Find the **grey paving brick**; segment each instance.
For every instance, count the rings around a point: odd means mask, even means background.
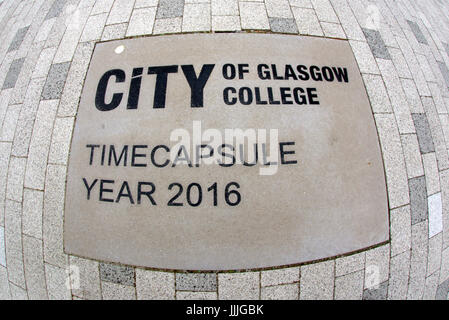
[[[6,185],[8,169],[11,151],[11,143],[5,142],[0,142],[0,226],[4,226],[4,209],[6,190]]]
[[[346,39],[346,37],[345,33],[340,24],[336,23],[324,22],[320,22],[323,31],[325,36],[331,38]]]
[[[157,18],[170,18],[179,17],[183,16],[184,8],[184,0],[160,0],[158,6],[156,17]]]
[[[15,86],[25,60],[25,58],[20,58],[22,59],[17,59],[12,62],[9,69],[4,81],[3,85],[2,90],[12,88]]]
[[[403,253],[391,258],[390,271],[390,275],[388,283],[388,300],[403,300],[407,297],[407,293],[409,278],[410,252],[411,251],[405,251]]]
[[[442,283],[438,286],[435,298],[437,300],[447,300],[448,295],[449,291],[449,279]]]
[[[363,300],[386,300],[387,298],[388,285],[388,281],[385,281],[378,286],[378,288],[365,289],[363,292]]]
[[[348,38],[348,39],[355,40],[364,41],[365,37],[351,9],[348,4],[345,0],[331,0],[331,2],[335,11],[338,16],[342,26]]]
[[[439,271],[440,270],[442,259],[441,261],[442,243],[442,236],[441,231],[440,233],[436,235],[429,239],[428,246],[428,251],[427,272],[427,276],[429,276]],[[430,236],[430,231],[429,234]]]
[[[427,193],[429,196],[438,193],[440,190],[439,174],[438,169],[437,161],[435,153],[428,153],[422,155],[424,170],[426,178],[426,183]]]
[[[241,30],[240,17],[238,16],[212,16],[212,30],[215,31],[239,31]],[[173,18],[176,19],[178,18]]]
[[[298,31],[295,19],[291,18],[284,18],[270,17],[269,20],[271,31],[279,33],[290,33],[294,34],[298,33]]]
[[[212,291],[217,291],[217,275],[213,273],[176,273],[176,290],[191,291],[205,291],[203,292]]]
[[[270,27],[266,10],[265,11],[265,6],[263,3],[249,2],[240,2],[239,5],[241,21],[242,29],[248,29],[246,30],[257,29],[268,30]]]
[[[428,215],[427,204],[427,195],[425,177],[419,177],[415,178],[409,180],[409,181],[411,212],[412,225],[423,221],[427,219]]]
[[[135,283],[134,268],[128,266],[124,266],[115,264],[105,263],[100,263],[100,278],[102,281],[106,281],[129,286],[134,286]]]
[[[447,86],[449,86],[449,71],[447,66],[443,62],[437,61],[438,66],[443,77],[445,81]]]
[[[299,281],[300,270],[297,266],[293,268],[287,268],[275,270],[269,270],[261,272],[261,287],[283,284],[287,284],[297,282]]]
[[[117,24],[105,26],[101,39],[103,41],[112,40],[122,38],[124,37],[128,26],[128,23],[120,23],[122,24]]]
[[[45,18],[45,20],[46,20],[57,17],[61,14],[63,10],[66,3],[66,0],[55,0],[52,5]]]
[[[70,66],[70,62],[65,62],[63,63],[53,64],[50,68],[48,75],[47,80],[43,89],[42,96],[42,100],[59,99],[63,91],[64,86],[68,71]]]
[[[315,12],[313,9],[297,7],[292,7],[292,11],[296,21],[298,28],[300,34],[308,35],[323,36],[324,34]]]
[[[19,49],[19,48],[23,41],[28,31],[29,27],[29,26],[26,27],[18,29],[8,49],[8,53],[9,52]]]
[[[379,31],[370,29],[362,28],[363,32],[365,35],[367,41],[370,48],[373,53],[374,57],[382,59],[386,59],[391,60],[391,57],[389,52],[385,44]]]
[[[424,113],[413,113],[412,116],[416,131],[420,148],[422,154],[433,152],[435,152],[435,149],[430,128],[427,117]]]
[[[424,113],[424,111],[421,99],[416,86],[414,80],[410,79],[401,79],[402,84],[408,103],[411,113]]]
[[[418,140],[416,134],[407,134],[401,135],[401,139],[407,170],[408,178],[413,178],[425,175],[424,174],[424,171],[421,154],[420,152]]]
[[[426,278],[425,287],[423,298],[423,300],[434,300],[435,298],[438,287],[438,283],[439,273],[437,272]]]
[[[441,266],[440,272],[440,276],[439,283],[441,283],[448,279],[449,279],[449,247],[448,247],[442,251]],[[443,246],[444,248],[444,243]]]
[[[420,43],[427,45],[428,45],[427,39],[425,37],[417,23],[413,22],[414,21],[407,20],[408,25],[409,25],[411,30],[415,36],[417,41]]]

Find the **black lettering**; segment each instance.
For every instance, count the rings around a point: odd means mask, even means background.
[[[153,193],[155,192],[156,188],[154,184],[150,182],[138,182],[138,188],[137,203],[140,204],[141,204],[141,200],[142,196],[143,195],[147,196],[150,201],[151,201],[152,205],[157,205],[155,201],[152,196]],[[148,191],[143,191],[142,188],[144,186],[150,186],[152,190]]]
[[[98,147],[100,147],[100,145],[93,145],[89,144],[85,146],[88,148],[91,148],[90,156],[89,165],[92,165],[93,161],[94,153],[94,149]]]
[[[145,149],[149,147],[146,145],[133,145],[132,152],[131,162],[131,166],[136,167],[145,167],[148,165],[145,163],[136,163],[136,158],[146,157],[146,154],[140,154],[136,153],[136,150],[139,149]]]
[[[132,78],[131,80],[129,92],[127,105],[127,109],[137,109],[138,105],[139,98],[141,85],[142,78],[143,68],[134,68],[132,74]]]
[[[295,144],[295,142],[282,142],[280,143],[279,144],[280,148],[281,164],[297,164],[297,162],[296,160],[286,161],[285,159],[285,155],[291,155],[295,154],[295,151],[286,151],[284,150],[284,146],[294,146]]]
[[[261,80],[270,80],[271,78],[270,72],[266,69],[269,69],[269,66],[265,64],[259,64],[257,68],[258,72],[258,75]]]
[[[232,105],[236,104],[238,98],[234,97],[230,100],[229,99],[229,92],[236,94],[236,89],[232,87],[226,87],[223,92],[223,96],[224,102],[228,105]]]
[[[89,183],[88,185],[87,181],[84,177],[83,180],[85,186],[87,190],[87,200],[90,200],[90,194],[92,189],[95,185],[98,180],[99,179],[95,179],[89,187]]]
[[[112,189],[108,189],[104,188],[104,184],[112,184],[116,181],[112,180],[102,180],[101,179],[100,184],[99,201],[108,202],[114,202],[114,200],[112,199],[105,198],[103,197],[103,193],[112,193],[113,191]]]
[[[123,157],[123,166],[126,167],[127,165],[127,159],[128,149],[128,145],[125,145],[123,148],[119,158],[117,159],[117,155],[115,151],[115,146],[113,145],[111,145],[109,150],[109,154],[108,165],[111,166],[112,158],[113,156],[114,160],[115,166],[119,166],[122,159]]]
[[[116,200],[116,201],[114,202],[119,203],[121,198],[123,197],[127,197],[132,205],[133,203],[134,205],[134,201],[132,197],[130,189],[127,181],[124,181],[122,185]],[[125,190],[126,188],[126,192],[125,194]]]
[[[170,152],[170,150],[167,146],[163,145],[156,145],[158,146],[154,147],[151,153],[151,161],[154,166],[161,168],[167,166],[169,163],[170,162],[169,159],[165,159],[167,160],[162,164],[158,164],[155,160],[155,154],[158,149],[163,149],[167,152]]]
[[[318,98],[318,97],[317,93],[316,95],[317,89],[315,88],[309,88],[305,89],[307,90],[308,101],[309,105],[318,105],[321,103],[317,100],[314,99]]]

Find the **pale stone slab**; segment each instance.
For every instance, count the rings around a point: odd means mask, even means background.
[[[96,44],[80,102],[70,153],[65,216],[65,252],[91,258],[130,265],[182,270],[239,270],[296,264],[356,251],[388,240],[388,216],[384,173],[376,131],[366,92],[350,46],[344,41],[257,34],[197,34],[133,39]],[[276,167],[258,164],[253,167],[224,164],[220,158],[215,163],[180,164],[179,153],[169,160],[166,150],[152,148],[166,144],[176,149],[169,139],[181,129],[189,133],[200,121],[202,130],[213,129],[224,135],[225,128],[260,129],[277,129],[280,141],[289,153],[275,156]],[[281,87],[316,88],[318,104],[300,105],[296,100],[277,102]],[[308,80],[274,79],[285,76],[286,65],[320,66],[320,76],[309,75]],[[194,79],[205,78],[203,93],[192,96],[189,84],[184,75],[194,71]],[[226,80],[229,64],[245,63],[241,79]],[[133,72],[133,91],[141,79],[140,97],[127,94]],[[169,74],[155,76],[153,66],[168,66]],[[155,82],[166,87],[166,94],[154,93]],[[105,162],[101,163],[102,145],[113,145],[115,149],[105,148]],[[269,72],[272,79],[262,80],[268,69],[277,68]],[[100,112],[118,100],[118,104],[109,111]],[[182,195],[173,200],[180,185],[183,189]],[[108,89],[97,90],[100,79]],[[150,197],[150,182],[155,186],[155,194]],[[205,63],[214,65],[206,75]],[[395,165],[402,166],[407,188],[404,161]],[[250,91],[254,98],[252,102],[246,100]],[[140,181],[141,188],[140,199],[136,192]],[[219,188],[214,199],[214,181]],[[338,82],[337,70],[344,73]],[[156,167],[167,160],[172,164]],[[92,187],[88,198],[86,184]],[[264,147],[259,145],[261,158]],[[277,141],[270,145],[276,149]]]

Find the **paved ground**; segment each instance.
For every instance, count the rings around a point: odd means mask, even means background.
[[[0,6],[0,299],[189,299],[193,298],[216,299],[447,299],[449,286],[449,23],[449,3],[441,1],[283,0],[250,1],[224,0],[50,0],[25,1],[3,0]],[[95,41],[149,34],[192,32],[238,31],[258,30],[349,39],[364,79],[371,102],[380,140],[386,172],[390,205],[391,243],[356,255],[304,266],[273,271],[207,274],[189,274],[151,271],[102,263],[65,255],[62,248],[64,193],[69,145],[83,81]]]

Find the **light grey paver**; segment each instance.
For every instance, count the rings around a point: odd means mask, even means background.
[[[299,286],[296,282],[296,284],[291,284],[279,285],[267,287],[261,287],[261,300],[297,300],[299,296]]]
[[[437,61],[438,66],[443,77],[445,81],[447,86],[449,87],[449,72],[448,68],[443,62]]]
[[[68,259],[70,260],[71,274],[71,282],[77,285],[79,284],[79,288],[72,286],[72,294],[76,296],[84,299],[93,300],[97,300],[102,299],[100,282],[99,265],[97,261],[90,260],[72,256]]]
[[[16,104],[18,105],[9,105],[7,108],[3,123],[3,124],[0,128],[0,141],[4,141],[11,142],[13,141],[14,137],[15,130],[20,112],[22,105],[20,104]]]
[[[366,252],[365,271],[365,281],[364,288],[367,289],[378,287],[382,283],[388,280],[389,276],[390,252],[390,245],[386,245],[371,250]]]
[[[434,152],[435,150],[429,124],[426,115],[423,113],[416,113],[411,115],[412,116],[416,130],[417,135],[421,153],[425,153]]]
[[[365,84],[370,101],[373,113],[391,113],[392,111],[390,101],[382,77],[378,75],[366,74],[362,74],[363,79]]]
[[[63,118],[56,118],[52,137],[48,162],[54,164],[59,164],[66,165],[68,161],[68,158],[70,146],[72,131],[73,131],[74,119],[73,117],[67,117]]]
[[[364,281],[364,274],[363,270],[349,274],[339,277],[335,278],[335,300],[361,300],[363,295]]]
[[[156,7],[148,7],[150,8],[135,9],[133,12],[129,22],[128,29],[125,36],[132,36],[150,34],[152,33],[156,12]]]
[[[9,281],[25,289],[25,282],[23,262],[23,249],[21,233],[21,214],[22,208],[21,203],[15,201],[7,200],[5,204],[5,240],[6,258]]]
[[[56,266],[63,268],[66,268],[68,264],[68,257],[63,251],[63,220],[64,204],[66,167],[57,165],[48,165],[45,185],[43,215],[43,231],[44,253],[44,261]]]
[[[38,239],[42,239],[42,219],[43,197],[43,191],[34,190],[25,188],[23,198],[22,228],[22,232],[27,235],[31,236]]]
[[[170,272],[162,272],[145,270],[137,268],[136,271],[136,283],[137,299],[142,300],[157,300],[174,299],[175,295],[175,278],[174,273]]]
[[[292,11],[296,21],[298,28],[300,34],[307,35],[323,36],[324,34],[315,12],[313,9],[304,8],[296,7],[292,7]]]
[[[435,298],[437,300],[447,300],[449,289],[449,278],[448,280],[442,283],[438,286]]]
[[[122,23],[120,24],[108,25],[104,27],[103,33],[101,39],[103,41],[112,40],[122,38],[124,37],[128,26],[128,23]]]
[[[176,290],[189,291],[200,291],[204,292],[211,291],[217,291],[217,275],[213,273],[176,273]]]
[[[434,300],[436,296],[437,288],[438,290],[438,285],[439,273],[435,273],[426,278],[425,289],[423,297],[423,300]]]
[[[362,270],[365,268],[365,254],[364,252],[356,254],[345,257],[339,258],[336,260],[335,273],[337,277],[352,273],[357,271]]]
[[[413,80],[411,79],[401,79],[401,81],[409,106],[411,112],[414,113],[424,113],[424,111],[420,97],[415,84]]]
[[[11,157],[9,166],[8,175],[6,194],[6,198],[20,202],[22,201],[23,188],[24,176],[25,178],[26,158]]]
[[[185,4],[184,9],[182,25],[182,31],[185,32],[204,31],[208,31],[211,29],[211,25],[210,4],[206,3],[199,3],[195,4]]]
[[[258,272],[248,272],[244,273],[218,273],[218,293],[219,299],[224,300],[238,300],[255,299],[259,299],[259,276],[260,276]]]
[[[407,175],[404,158],[403,158],[401,142],[399,134],[393,114],[376,114],[375,119],[378,129],[381,146],[384,157],[384,162],[386,173],[387,184],[390,208],[396,208],[405,205],[409,203],[409,193],[407,179]]]
[[[265,7],[264,3],[248,2],[240,2],[239,5],[242,29],[259,29],[266,30],[270,29],[269,21]]]
[[[20,58],[22,59],[17,59],[12,62],[9,69],[8,73],[6,75],[2,88],[2,90],[12,88],[16,85],[17,80],[21,71],[25,58]]]
[[[394,256],[403,252],[411,249],[411,219],[410,206],[406,206],[390,211],[390,217],[391,251],[391,255]]]
[[[300,271],[299,267],[295,267],[293,268],[289,268],[274,270],[261,271],[261,285],[262,287],[266,286],[270,286],[284,284],[288,284],[293,283],[299,281]]]
[[[349,40],[351,46],[358,64],[361,73],[378,74],[380,73],[378,68],[374,57],[369,46],[366,42]]]
[[[430,195],[428,199],[429,221],[429,236],[430,238],[443,231],[443,227],[442,206],[441,193],[438,193],[431,196]]]
[[[415,178],[424,175],[424,169],[418,141],[416,134],[406,134],[401,136],[402,146],[404,154],[405,161],[407,169],[408,178]]]
[[[340,25],[341,24],[325,22],[320,22],[321,26],[325,36],[331,38],[346,39],[346,36],[344,31]]]
[[[295,19],[291,18],[276,18],[270,17],[269,19],[270,27],[272,32],[283,33],[289,33],[294,34],[298,33],[298,31]]]
[[[64,86],[67,74],[70,66],[70,62],[63,62],[65,63],[52,64],[49,71],[47,80],[44,87],[42,94],[42,99],[45,100],[55,99],[59,99],[62,93]]]
[[[408,25],[409,23],[410,28],[415,36],[418,42],[423,44],[428,45],[428,43],[425,37],[417,23],[409,20],[407,20]]]
[[[318,299],[327,300],[333,298],[334,286],[334,261],[327,261],[311,265],[301,266],[300,291],[300,300],[313,300]]]
[[[442,236],[441,232],[429,239],[428,246],[428,251],[427,272],[427,276],[429,276],[439,271],[441,266],[441,262],[442,242]],[[430,237],[430,233],[429,231],[429,235]]]
[[[66,0],[55,0],[52,6],[48,12],[45,18],[47,20],[52,18],[57,17],[61,14],[66,3]]]
[[[382,59],[390,59],[391,61],[391,57],[389,52],[385,44],[379,31],[370,29],[362,28],[363,32],[365,35],[367,41],[370,48],[373,53],[374,57]]]
[[[99,40],[103,31],[104,26],[106,22],[107,17],[107,13],[102,13],[104,14],[93,15],[95,16],[90,16],[87,21],[80,39],[80,42],[84,42],[88,41]]]
[[[195,292],[181,291],[176,293],[176,299],[179,300],[217,300],[217,293],[215,292]]]
[[[48,299],[46,287],[45,273],[43,259],[43,254],[42,241],[33,237],[23,235],[24,259],[24,263],[25,273],[27,288],[28,295],[30,300],[44,300]]]
[[[424,169],[426,180],[427,195],[432,195],[440,191],[440,186],[438,168],[437,162],[436,158],[435,153],[428,153],[422,155]]]
[[[214,15],[221,16],[239,16],[238,0],[211,0],[211,10],[213,17]]]
[[[292,12],[291,12],[288,0],[266,0],[265,3],[266,8],[268,16],[271,17],[289,19],[293,18]]]
[[[387,280],[379,285],[375,288],[365,289],[363,293],[363,300],[386,300],[387,298],[388,290],[388,286],[389,284]]]
[[[128,22],[130,18],[133,8],[135,0],[115,0],[108,17],[107,22],[108,25],[121,23]]]
[[[4,228],[5,227],[0,227],[0,265],[4,267],[6,267],[6,262],[5,245]]]
[[[313,6],[317,14],[319,20],[322,21],[328,22],[339,23],[339,21],[335,13],[329,0],[311,0]]]
[[[184,9],[184,0],[159,0],[159,1],[156,18],[169,18],[180,17],[183,15]]]
[[[19,49],[19,48],[23,41],[28,31],[29,27],[30,26],[28,26],[17,30],[17,31],[8,49],[8,52],[13,51]]]
[[[27,164],[24,185],[29,188],[43,190],[45,181],[45,174],[52,130],[55,116],[59,100],[45,100],[40,103],[36,118],[32,136],[31,138]]]
[[[134,270],[132,267],[124,266],[115,264],[105,263],[100,263],[100,276],[101,280],[129,286],[133,286],[135,281]]]
[[[102,282],[101,289],[102,287],[102,295],[103,299],[108,300],[135,300],[136,298],[136,291],[135,287],[118,284],[109,282]]]
[[[176,18],[156,19],[155,22],[153,32],[155,34],[165,34],[181,32],[182,22],[182,18],[180,17],[174,17]],[[240,25],[240,20],[239,23]]]
[[[403,300],[406,298],[408,285],[409,275],[410,255],[410,251],[405,251],[403,253],[391,258],[390,271],[388,290],[388,300]]]
[[[102,13],[109,13],[110,10],[113,4],[114,0],[97,0],[95,3],[95,4],[92,9],[91,14],[92,16],[95,15]]]

